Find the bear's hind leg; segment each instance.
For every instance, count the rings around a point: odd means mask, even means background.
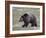
[[[37,27],[37,24],[35,22],[35,27]]]
[[[33,24],[30,26],[33,27],[35,25]]]
[[[35,26],[36,28],[37,26],[37,24],[36,23],[32,23],[31,27]]]
[[[24,27],[24,26],[25,25],[21,26]]]
[[[36,24],[34,23],[35,22],[31,23],[31,27],[32,27]]]

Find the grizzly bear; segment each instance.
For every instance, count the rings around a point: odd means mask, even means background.
[[[31,23],[31,27],[35,26],[36,28],[37,26],[37,22],[36,17],[32,14],[28,15],[30,14],[25,13],[25,14],[21,16],[19,22],[23,22],[22,21],[24,22],[24,26],[23,24],[22,27],[27,27],[29,23]]]

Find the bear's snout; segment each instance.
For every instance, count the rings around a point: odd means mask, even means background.
[[[23,18],[20,18],[19,22],[22,22],[23,20]]]

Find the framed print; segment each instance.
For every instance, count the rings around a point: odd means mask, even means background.
[[[45,33],[45,11],[44,13],[45,10],[44,3],[40,3],[32,2],[27,2],[13,1],[5,1],[5,36],[8,37],[14,37],[23,36],[27,36],[40,35],[44,35]]]

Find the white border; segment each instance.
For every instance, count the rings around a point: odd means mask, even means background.
[[[14,4],[10,4],[10,34],[17,34],[28,33],[35,33],[42,32],[42,14],[43,16],[42,11],[42,6],[38,6],[32,5],[20,5]],[[12,7],[22,7],[33,8],[40,8],[40,30],[33,30],[21,31],[12,31]]]

